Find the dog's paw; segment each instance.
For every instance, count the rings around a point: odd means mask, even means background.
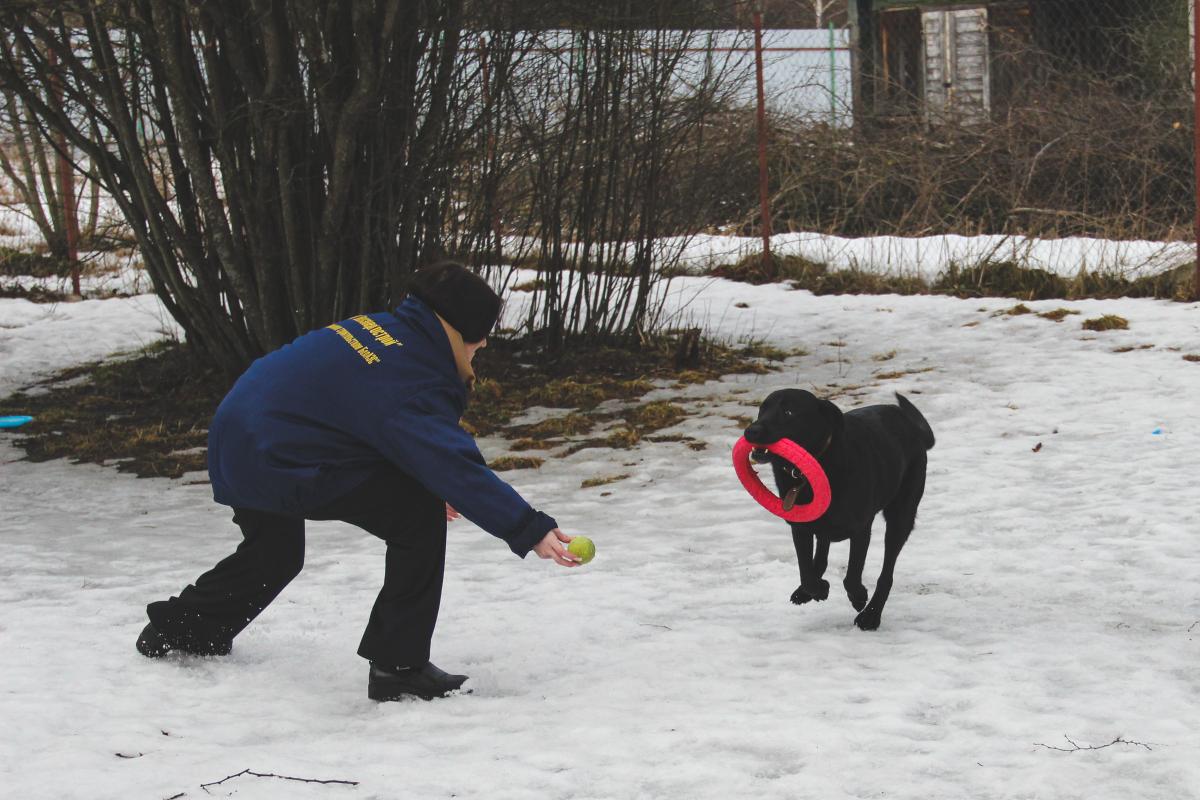
[[[868,594],[866,589],[862,584],[854,585],[844,585],[848,598],[851,604],[856,611],[862,611],[868,603]]]
[[[806,585],[802,583],[799,590],[805,592],[813,599],[818,601],[822,601],[828,598],[830,586],[829,582],[823,579],[817,579],[816,581]]]
[[[799,586],[791,595],[790,600],[793,604],[802,605],[811,601],[814,599]]]
[[[879,626],[881,621],[881,611],[868,608],[857,615],[855,619],[855,625],[860,629],[866,631],[876,630]]]

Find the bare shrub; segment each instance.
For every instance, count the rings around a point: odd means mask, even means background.
[[[1162,14],[1135,16],[1121,34],[1119,58],[1085,50],[1119,45],[1108,41],[1074,43],[1065,55],[1052,55],[1034,43],[998,49],[993,69],[1006,76],[1002,96],[994,101],[990,120],[975,124],[929,124],[916,97],[898,104],[909,113],[860,118],[853,131],[808,124],[806,120],[774,116],[771,153],[775,229],[820,231],[850,235],[893,234],[897,235],[1015,233],[1042,236],[1090,235],[1114,238],[1170,239],[1189,233],[1193,214],[1193,115],[1185,37],[1171,15],[1186,7],[1166,2]],[[752,203],[742,202],[742,219],[753,219]]]

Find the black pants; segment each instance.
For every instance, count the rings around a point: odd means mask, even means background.
[[[384,540],[387,545],[383,587],[377,597],[357,653],[365,658],[391,666],[418,665],[429,660],[431,642],[439,610],[445,561],[446,525],[444,502],[402,471],[387,469],[345,495],[305,517],[283,515],[235,507],[234,522],[241,527],[244,539],[234,552],[169,600],[155,602],[146,607],[150,619],[157,629],[176,644],[198,652],[227,652],[229,644],[282,590],[302,569],[304,554],[304,519],[346,521]]]

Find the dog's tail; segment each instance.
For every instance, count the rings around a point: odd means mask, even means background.
[[[915,425],[919,431],[924,445],[927,450],[933,448],[935,444],[935,438],[930,425],[918,409],[904,396],[896,391],[895,395],[900,408],[905,417]]]

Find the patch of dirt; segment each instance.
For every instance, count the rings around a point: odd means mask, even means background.
[[[108,464],[141,477],[179,477],[186,472],[206,469],[205,450],[209,419],[228,388],[226,380],[217,372],[198,369],[178,343],[157,344],[127,359],[106,363],[92,363],[69,369],[5,399],[3,406],[34,417],[33,421],[22,427],[15,441],[31,461],[39,462],[66,457],[76,463]]]
[[[34,303],[54,303],[65,302],[70,298],[66,293],[49,290],[39,286],[28,288],[16,283],[0,284],[0,298],[7,298],[24,299]]]
[[[31,276],[43,278],[54,277],[65,277],[71,274],[70,263],[45,253],[20,251],[10,248],[0,247],[0,275],[9,276]]]
[[[702,343],[699,364],[685,370],[674,367],[674,341],[668,336],[634,349],[607,347],[578,348],[557,359],[548,359],[520,342],[496,339],[476,355],[476,371],[481,376],[464,417],[464,428],[474,434],[497,435],[512,440],[511,451],[544,450],[557,458],[588,447],[630,448],[657,431],[682,421],[690,413],[676,402],[640,400],[646,393],[665,385],[687,386],[729,374],[772,371],[763,361],[779,354]],[[75,462],[103,464],[143,477],[177,477],[206,468],[207,425],[230,384],[220,372],[199,368],[180,343],[160,343],[123,359],[74,367],[6,398],[2,407],[36,418],[12,438],[33,462],[65,457]],[[509,421],[534,405],[571,409],[569,413],[533,424],[513,425]],[[545,461],[542,457],[507,455],[493,461],[493,470],[535,468]],[[704,449],[704,443],[685,436],[652,439],[681,442],[693,449]],[[619,401],[619,410],[596,408],[609,400]]]
[[[472,433],[516,439],[516,449],[546,449],[565,443],[570,437],[587,433],[597,426],[619,420],[623,427],[586,440],[570,442],[567,453],[588,447],[632,447],[646,434],[677,423],[688,414],[681,406],[667,402],[639,403],[644,395],[668,381],[675,389],[736,373],[769,372],[778,368],[767,362],[786,353],[754,344],[739,349],[703,341],[698,365],[682,369],[675,365],[676,338],[667,336],[638,347],[622,348],[608,346],[569,348],[561,357],[549,359],[523,341],[498,340],[476,354],[476,372],[481,375],[463,421]],[[531,406],[573,409],[573,413],[530,425],[509,425],[509,421]],[[597,406],[608,401],[623,401],[627,406],[619,411],[596,411]]]

